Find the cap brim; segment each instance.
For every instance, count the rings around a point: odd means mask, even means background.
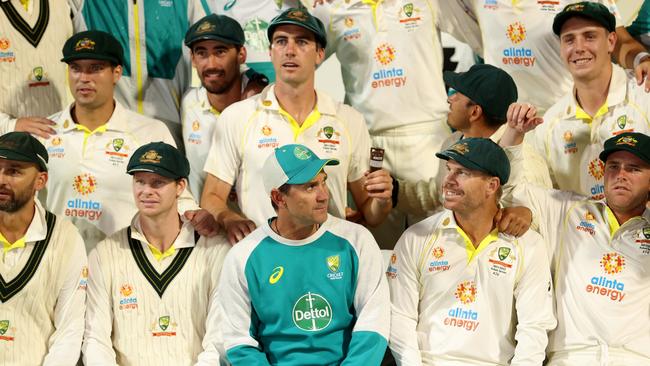
[[[338,165],[340,160],[334,159],[317,159],[319,160],[314,160],[308,164],[300,171],[296,174],[289,178],[285,184],[290,184],[295,185],[300,184],[304,184],[310,181],[322,170],[324,166],[329,165]]]
[[[595,21],[601,25],[610,32],[615,31],[615,24],[613,25],[614,27],[610,27],[610,24],[604,24],[604,19],[602,19],[585,14],[585,12],[581,11],[569,11],[558,14],[555,18],[552,25],[553,32],[559,37],[563,25],[566,21],[573,17],[579,17]]]
[[[465,167],[473,170],[477,170],[491,175],[493,174],[484,168],[473,162],[462,155],[450,150],[444,150],[446,151],[439,152],[434,155],[443,160],[453,160]]]
[[[97,54],[93,53],[79,53],[64,57],[60,60],[63,62],[68,63],[72,61],[85,59],[96,60],[101,60],[108,61],[116,65],[122,65],[123,63],[122,61],[112,57]]]
[[[650,156],[646,156],[640,153],[639,149],[633,149],[630,145],[621,144],[611,148],[603,150],[599,155],[599,159],[605,163],[609,155],[618,151],[625,151],[629,152],[638,157],[650,165]]]
[[[157,174],[161,176],[173,179],[183,178],[187,178],[186,176],[182,176],[157,166],[143,164],[131,168],[127,170],[128,174],[132,175],[137,172],[148,172]]]
[[[46,162],[42,161],[38,162],[35,161],[29,157],[19,153],[15,151],[10,150],[0,149],[0,159],[12,160],[17,161],[32,163],[37,165],[41,171],[48,171]],[[37,156],[37,158],[41,158]]]
[[[208,40],[212,40],[222,42],[226,44],[238,46],[242,46],[244,44],[243,42],[239,42],[233,39],[230,39],[213,35],[205,35],[203,36],[197,37],[187,42],[186,45],[191,48],[191,47],[197,42]]]

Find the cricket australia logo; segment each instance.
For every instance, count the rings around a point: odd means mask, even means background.
[[[323,296],[309,292],[308,293],[300,297],[295,303],[292,310],[292,318],[294,323],[299,329],[310,332],[320,331],[328,327],[332,320],[332,308],[328,301]]]
[[[339,254],[327,257],[326,262],[328,268],[330,272],[330,273],[327,274],[328,279],[333,280],[339,280],[343,278],[343,272],[339,271],[340,263],[340,256]]]

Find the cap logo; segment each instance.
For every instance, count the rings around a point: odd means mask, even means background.
[[[141,156],[140,161],[142,163],[150,163],[159,164],[162,158],[162,156],[158,154],[155,150],[149,150]]]
[[[76,51],[84,50],[85,49],[90,50],[94,50],[95,48],[95,42],[92,40],[88,38],[84,38],[76,42],[74,49]]]
[[[463,155],[470,152],[470,150],[467,143],[457,143],[452,146],[448,149],[454,151],[462,155]]]
[[[292,11],[287,14],[287,18],[292,19],[294,19],[303,22],[307,21],[308,17],[303,11],[299,10],[294,10],[296,11]]]
[[[584,4],[570,4],[572,5],[568,5],[564,10],[565,12],[568,11],[577,11],[582,12],[584,9]]]
[[[16,149],[17,145],[15,141],[0,141],[0,148],[2,148],[12,150]]]
[[[301,160],[305,160],[309,159],[312,155],[309,151],[304,148],[300,146],[296,146],[294,149],[294,156],[299,159]]]
[[[215,31],[215,25],[214,25],[207,21],[203,21],[197,28],[196,33],[202,33],[211,32]]]
[[[623,136],[625,137],[621,137],[616,141],[616,145],[628,145],[634,147],[635,147],[638,142],[634,137],[630,136]]]

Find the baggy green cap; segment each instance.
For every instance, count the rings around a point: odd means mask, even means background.
[[[10,160],[36,163],[40,171],[46,171],[48,170],[47,166],[49,155],[44,145],[37,139],[28,133],[24,132],[10,132],[1,136],[0,137],[0,158]]]
[[[600,153],[599,158],[605,163],[610,154],[619,151],[627,151],[637,156],[650,165],[650,137],[646,134],[635,132],[626,132],[610,138],[604,142],[604,150]]]
[[[240,24],[233,18],[223,15],[210,14],[202,18],[191,26],[186,33],[184,41],[185,45],[191,48],[194,43],[198,41],[209,40],[214,40],[229,44],[241,46],[245,44],[245,37],[244,32]]]
[[[446,84],[466,96],[471,100],[481,106],[485,114],[500,121],[506,121],[508,107],[513,103],[517,101],[518,96],[517,87],[511,76],[505,71],[497,67],[486,64],[478,64],[472,66],[467,72],[459,73],[447,71],[443,72],[443,78]]]
[[[136,172],[148,172],[155,173],[162,176],[174,179],[187,178],[189,174],[190,168],[188,160],[178,149],[173,146],[163,142],[152,142],[139,147],[132,155],[127,165],[127,173],[132,175]]]
[[[117,39],[110,34],[99,30],[91,30],[75,34],[66,41],[63,47],[63,57],[61,61],[68,63],[75,60],[84,59],[92,59],[109,61],[115,65],[124,65],[124,55],[122,46]]]
[[[465,167],[469,169],[481,171],[488,174],[499,178],[501,185],[507,183],[510,173],[510,163],[505,152],[500,146],[490,139],[486,138],[463,138],[447,149],[436,154],[437,157],[444,160],[453,160]]]
[[[280,25],[295,25],[309,30],[314,33],[316,41],[325,49],[327,42],[325,28],[322,22],[317,18],[313,16],[304,8],[289,8],[281,14],[273,18],[267,30],[268,41],[272,43],[272,37],[276,27]]]
[[[588,1],[584,1],[566,5],[562,11],[555,16],[553,23],[553,32],[559,36],[563,25],[566,21],[573,17],[581,17],[593,20],[599,23],[610,32],[615,31],[616,24],[616,20],[614,16],[605,5],[599,3]]]

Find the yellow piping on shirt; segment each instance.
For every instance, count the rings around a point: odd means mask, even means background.
[[[140,41],[139,9],[138,8],[137,1],[134,1],[133,14],[134,12],[134,31],[135,43],[136,65],[136,79],[137,101],[137,109],[138,113],[143,114],[143,91],[141,58]]]
[[[459,234],[464,240],[466,245],[466,249],[468,257],[467,262],[468,264],[475,258],[492,242],[498,240],[498,230],[495,228],[479,243],[478,247],[474,247],[473,243],[468,236],[460,227],[456,227],[456,229]]]
[[[77,130],[85,132],[84,133],[84,137],[82,147],[82,156],[85,155],[85,150],[87,143],[88,138],[92,135],[98,132],[99,132],[103,133],[107,131],[107,126],[108,125],[104,124],[91,131],[86,126],[78,124],[76,124],[75,127]]]
[[[382,0],[375,1],[373,0],[362,0],[362,3],[371,6],[372,11],[373,15],[373,22],[374,24],[377,31],[379,27],[377,17],[377,7],[384,1]]]
[[[319,112],[317,106],[307,117],[301,125],[287,112],[281,108],[279,108],[279,113],[287,119],[293,132],[294,142],[297,141],[298,136],[316,123],[321,117],[321,113]]]
[[[149,243],[147,243],[150,250],[155,259],[159,262],[163,260],[165,258],[172,256],[176,251],[175,247],[173,244],[163,252],[161,252],[158,248],[154,246]]]

